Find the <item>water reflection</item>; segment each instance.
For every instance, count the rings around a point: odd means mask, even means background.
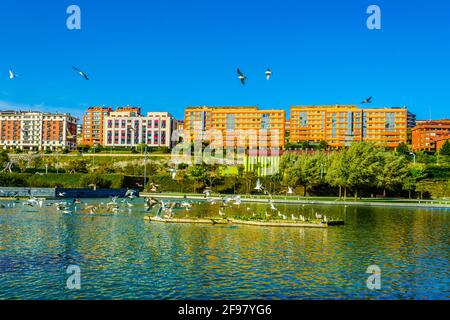
[[[277,205],[279,211],[287,215],[294,214],[313,215],[317,211],[333,218],[346,220],[346,226],[324,229],[268,228],[245,226],[172,225],[143,222],[145,212],[142,199],[137,201],[131,212],[124,211],[116,215],[93,216],[87,215],[64,215],[52,208],[35,209],[18,206],[0,211],[0,298],[65,299],[248,299],[335,299],[450,298],[449,255],[449,211],[403,208],[387,208],[328,206],[303,206]],[[75,292],[66,289],[66,267],[71,264],[80,265],[82,272],[82,290]],[[382,290],[372,292],[366,288],[367,266],[377,264],[382,269]],[[227,211],[238,216],[271,210],[266,204],[242,204]],[[218,207],[205,203],[193,207],[192,211],[178,211],[178,215],[210,216],[216,214]]]

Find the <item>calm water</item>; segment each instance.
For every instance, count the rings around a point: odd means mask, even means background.
[[[278,206],[281,212],[312,215],[316,210],[333,218],[345,218],[346,226],[323,229],[291,229],[244,226],[170,225],[143,222],[143,199],[138,199],[131,211],[125,210],[117,215],[96,216],[76,215],[65,215],[53,208],[36,209],[17,204],[16,208],[0,209],[0,299],[249,299],[450,299],[449,210],[393,208],[301,206]],[[366,288],[367,267],[375,263],[382,269],[382,290],[372,291]],[[66,267],[77,264],[81,269],[81,291],[71,291],[66,288]],[[232,211],[239,215],[270,210],[265,204],[242,205]],[[197,205],[189,214],[200,215],[217,212],[218,207],[206,204]],[[178,211],[179,216],[184,216],[187,211]]]

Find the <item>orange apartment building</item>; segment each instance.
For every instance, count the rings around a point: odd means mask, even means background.
[[[188,107],[185,111],[184,127],[185,133],[184,135],[185,141],[206,140],[210,141],[213,146],[238,146],[240,141],[244,143],[249,149],[261,149],[280,148],[284,147],[285,117],[285,110],[261,110],[256,106],[242,106],[218,107],[204,106],[202,107]]]
[[[431,151],[429,152],[437,151],[444,144],[445,140],[440,138],[450,135],[450,119],[444,119],[446,120],[424,121],[418,121],[416,127],[412,129],[412,145],[413,151]]]
[[[318,143],[323,140],[333,147],[341,147],[348,146],[355,141],[365,141],[379,144],[394,148],[407,140],[408,113],[406,108],[394,108],[364,109],[351,105],[326,105],[324,106],[295,106],[291,107],[290,123],[290,142],[295,143],[306,141],[313,143]]]
[[[55,150],[67,148],[72,149],[76,148],[77,123],[78,119],[68,114],[57,114],[37,112],[3,111],[0,114],[0,142],[3,149],[13,149],[15,148],[31,150]]]
[[[104,118],[110,114],[114,110],[110,107],[101,107],[95,106],[87,109],[83,116],[82,131],[82,140],[80,144],[91,146],[103,144],[104,128]]]

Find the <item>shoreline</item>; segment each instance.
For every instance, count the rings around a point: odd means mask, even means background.
[[[313,199],[311,200],[306,198],[300,199],[302,197],[297,197],[297,199],[293,199],[293,197],[285,197],[285,199],[281,199],[274,195],[273,199],[273,203],[280,204],[299,204],[318,205],[363,206],[390,207],[428,208],[435,208],[450,209],[450,202],[442,200],[443,201],[435,200],[409,200],[412,202],[396,202],[385,200],[372,201],[336,200],[321,200]],[[177,199],[198,200],[205,201],[206,199],[204,195],[198,194],[199,195],[186,194],[186,198],[184,194],[156,193],[140,192],[140,196],[144,198],[152,197],[158,199]],[[264,196],[255,196],[243,195],[240,200],[244,203],[268,203],[270,197]],[[231,196],[235,195],[222,195],[221,197],[217,196],[212,196],[208,199],[213,199],[220,202],[223,197]],[[447,202],[445,203],[438,203],[440,202]]]

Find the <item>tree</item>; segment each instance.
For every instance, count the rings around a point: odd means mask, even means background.
[[[333,153],[330,159],[330,163],[325,179],[328,183],[330,185],[335,187],[339,187],[339,198],[343,197],[345,200],[347,195],[347,189],[349,186],[348,181],[349,175],[349,171],[347,167],[347,155],[348,149],[343,149],[339,152]],[[343,195],[342,193],[342,189],[344,189]]]
[[[381,169],[378,173],[376,178],[378,187],[383,189],[383,196],[386,196],[386,190],[394,190],[396,187],[401,185],[408,175],[409,171],[406,158],[403,156],[399,156],[392,153],[387,153],[383,154],[383,164]]]
[[[44,161],[42,157],[40,156],[36,156],[31,159],[30,164],[36,171],[44,166]]]
[[[200,165],[195,165],[189,168],[188,171],[188,175],[193,182],[193,192],[196,193],[197,187],[200,182],[204,182],[207,178],[207,167],[204,163]]]
[[[5,150],[2,150],[0,153],[0,165],[2,169],[6,166],[6,164],[10,162],[10,160],[8,154]]]
[[[68,162],[67,167],[67,171],[71,173],[88,173],[87,165],[87,161],[85,160],[72,160]]]
[[[402,155],[409,154],[409,152],[410,152],[408,147],[406,143],[403,142],[401,143],[397,146],[396,151],[397,153]]]
[[[410,165],[409,169],[409,173],[407,177],[404,179],[403,184],[403,190],[405,190],[409,192],[409,199],[411,199],[411,194],[416,188],[417,182],[427,176],[426,169],[426,165],[424,164],[419,163],[414,165]]]
[[[28,166],[28,161],[24,159],[19,159],[17,162],[17,167],[18,167],[20,172],[23,173],[25,172]]]
[[[450,139],[448,140],[446,140],[446,141],[441,148],[439,152],[439,155],[448,156],[450,156]]]
[[[359,142],[351,145],[346,154],[347,156],[345,160],[348,177],[347,183],[354,191],[355,200],[358,196],[359,188],[375,185],[377,175],[381,168],[383,162],[380,150],[370,143]]]
[[[318,150],[325,150],[327,149],[329,145],[328,144],[325,140],[321,140],[318,145],[318,147],[317,145]]]

